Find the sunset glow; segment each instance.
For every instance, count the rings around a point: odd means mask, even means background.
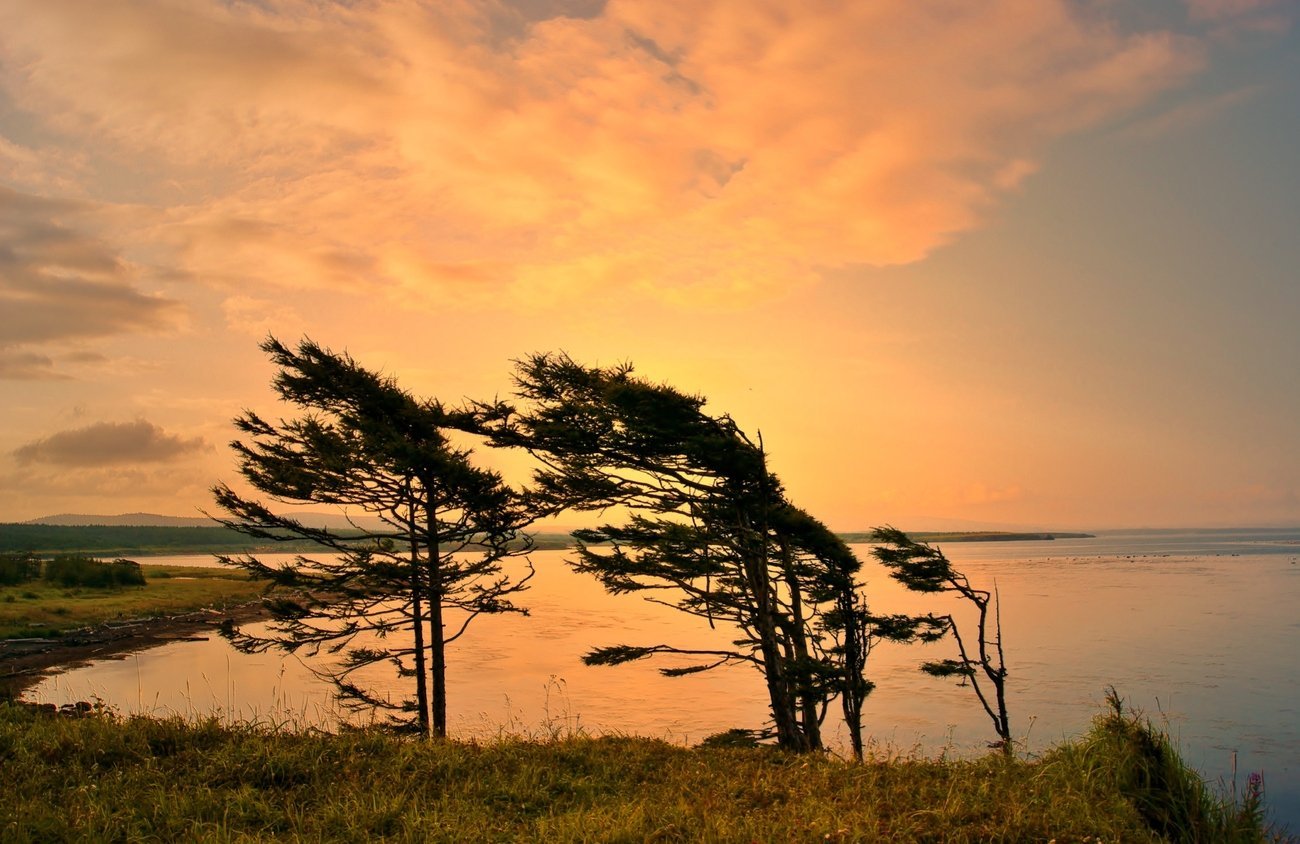
[[[0,7],[0,380],[7,420],[0,430],[0,522],[63,512],[197,514],[215,481],[235,481],[231,419],[245,408],[276,414],[260,338],[309,336],[444,402],[509,395],[512,359],[559,349],[591,365],[633,360],[642,376],[700,394],[763,438],[794,502],[844,531],[890,522],[909,529],[988,525],[1078,528],[1300,524],[1300,54],[1293,3],[1282,0],[995,0],[985,3],[709,0],[483,0],[323,2],[312,0],[11,0]],[[525,461],[496,452],[483,457],[514,473]]]

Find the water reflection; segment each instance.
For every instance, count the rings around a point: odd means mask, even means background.
[[[1296,712],[1300,689],[1295,663],[1300,634],[1295,608],[1300,591],[1296,549],[1270,537],[1267,553],[1241,554],[1191,539],[1146,545],[1130,536],[1039,543],[953,544],[944,549],[977,585],[999,587],[1010,680],[1012,731],[1037,749],[1084,730],[1110,684],[1158,721],[1164,718],[1193,761],[1212,777],[1226,775],[1234,749],[1242,771],[1263,770],[1277,815],[1300,827],[1300,719]],[[621,643],[707,647],[729,638],[727,633],[633,596],[608,597],[594,580],[574,575],[562,562],[565,552],[538,552],[535,587],[522,597],[532,616],[482,617],[449,653],[450,725],[455,736],[490,736],[502,731],[544,735],[566,729],[651,735],[688,743],[733,726],[756,727],[766,720],[764,691],[758,673],[738,667],[678,678],[661,678],[651,660],[614,668],[581,666],[579,657],[593,646]],[[97,695],[124,712],[208,714],[327,726],[341,715],[329,692],[298,659],[237,654],[217,640],[176,643],[116,661],[101,662],[45,681],[28,698],[58,703]],[[878,688],[866,703],[866,724],[876,740],[902,750],[976,752],[995,735],[969,690],[918,673],[921,660],[951,656],[949,643],[921,647],[879,646],[868,669]],[[961,621],[966,607],[906,592],[868,562],[868,591],[873,609],[882,612],[953,611]],[[829,740],[845,742],[841,726],[827,729]],[[1232,547],[1249,546],[1250,539],[1233,536]],[[1186,547],[1196,554],[1160,550]]]

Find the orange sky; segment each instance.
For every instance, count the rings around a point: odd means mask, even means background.
[[[1300,362],[1295,132],[1300,91],[1293,3],[1262,0],[996,0],[987,3],[857,2],[651,1],[406,2],[10,0],[0,8],[0,379],[7,419],[0,433],[0,519],[19,520],[57,512],[194,514],[216,480],[234,480],[230,419],[244,407],[273,411],[258,338],[311,336],[444,401],[508,392],[510,359],[560,348],[589,363],[633,360],[645,376],[697,392],[763,435],[794,500],[834,526],[988,524],[1090,527],[1300,523]]]

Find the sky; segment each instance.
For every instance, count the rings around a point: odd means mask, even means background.
[[[281,416],[259,340],[310,338],[443,402],[510,396],[512,360],[559,350],[593,366],[632,361],[641,375],[702,396],[763,440],[792,500],[838,530],[996,525],[1056,528],[1300,525],[1300,44],[1296,0],[807,0],[435,0],[5,0],[0,22],[0,522],[60,513],[198,515],[217,481],[237,482],[231,419],[246,408]],[[493,451],[481,459],[522,480],[523,459]]]

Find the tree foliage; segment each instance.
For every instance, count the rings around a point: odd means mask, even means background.
[[[624,522],[577,531],[576,569],[596,577],[611,594],[634,593],[737,633],[730,647],[691,650],[664,643],[645,645],[618,644],[597,648],[584,657],[589,665],[615,665],[666,653],[694,659],[686,666],[661,669],[665,675],[679,676],[727,665],[748,665],[758,670],[766,682],[774,736],[781,747],[803,751],[822,747],[821,728],[829,703],[839,697],[856,751],[861,751],[861,706],[872,686],[863,673],[869,648],[881,636],[905,638],[931,634],[926,619],[874,619],[868,612],[857,579],[860,563],[845,544],[822,524],[789,502],[778,478],[768,470],[762,440],[749,437],[729,416],[707,414],[704,399],[636,378],[630,365],[586,367],[563,355],[537,355],[518,363],[515,382],[523,410],[499,403],[485,411],[494,445],[525,448],[541,462],[529,500],[539,514],[569,510],[626,512]]]
[[[248,438],[233,443],[244,479],[275,503],[337,506],[347,513],[376,515],[384,527],[337,531],[307,525],[221,483],[213,491],[226,516],[218,521],[259,540],[310,539],[323,553],[298,556],[293,564],[270,567],[251,555],[219,558],[270,582],[265,603],[273,618],[267,635],[227,628],[227,636],[242,650],[256,652],[273,648],[335,654],[338,662],[318,670],[335,683],[346,705],[383,708],[393,724],[436,736],[446,735],[446,646],[458,640],[480,614],[527,613],[512,601],[534,572],[525,556],[515,575],[507,574],[502,561],[528,553],[529,539],[519,531],[530,519],[521,499],[496,473],[472,465],[470,451],[453,445],[451,433],[473,427],[472,416],[405,393],[394,380],[363,368],[350,358],[304,340],[294,351],[271,337],[261,346],[279,368],[273,382],[279,397],[303,412],[296,418],[272,422],[248,410],[234,424]],[[401,678],[415,678],[415,699],[392,700],[373,691],[363,679],[374,667],[389,663]]]
[[[126,586],[144,586],[146,581],[139,564],[134,561],[119,558],[109,562],[82,554],[59,554],[44,563],[43,577],[46,581],[66,587],[116,588]]]
[[[42,567],[41,559],[31,552],[0,552],[0,585],[16,585],[36,579],[40,576]]]
[[[978,612],[975,649],[970,651],[952,614],[933,616],[943,634],[951,633],[958,647],[958,658],[929,661],[921,665],[921,671],[936,677],[958,677],[963,684],[970,685],[999,737],[998,745],[1009,755],[1013,750],[1006,699],[1006,671],[997,594],[973,587],[964,573],[954,569],[940,549],[927,543],[913,540],[895,527],[884,527],[873,530],[873,540],[878,544],[873,553],[890,571],[891,576],[910,590],[922,593],[952,592],[972,604]],[[990,608],[994,614],[990,632]]]

